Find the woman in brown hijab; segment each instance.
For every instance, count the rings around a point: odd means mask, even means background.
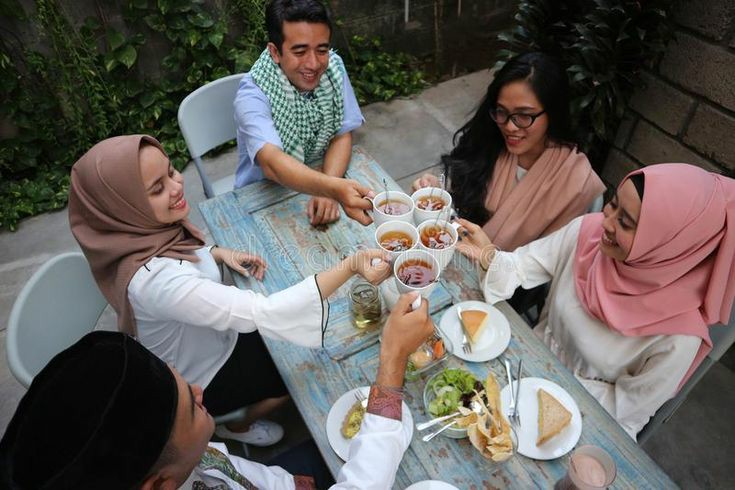
[[[284,431],[277,424],[258,419],[287,399],[287,391],[258,333],[310,347],[320,346],[325,323],[323,301],[356,272],[375,284],[390,274],[386,261],[371,267],[371,260],[383,257],[380,251],[360,251],[334,267],[268,297],[221,283],[219,264],[224,264],[241,274],[262,279],[267,266],[259,256],[219,247],[205,247],[203,233],[188,220],[189,206],[184,196],[183,176],[174,169],[159,142],[149,136],[131,135],[111,138],[97,143],[72,168],[69,211],[71,229],[87,258],[99,287],[118,315],[118,328],[137,337],[142,344],[179,371],[188,382],[204,386],[204,403],[215,416],[250,405],[244,421],[217,428],[218,435],[256,445],[272,445],[282,437]]]

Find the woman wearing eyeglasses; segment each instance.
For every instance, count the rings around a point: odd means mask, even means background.
[[[449,189],[458,214],[471,222],[480,224],[493,243],[502,250],[511,251],[560,228],[576,217],[588,211],[599,211],[602,206],[603,183],[592,169],[587,157],[576,149],[570,129],[568,81],[564,69],[550,56],[540,53],[527,53],[511,59],[498,71],[476,113],[455,135],[456,146],[449,155],[441,156],[449,181]],[[413,183],[414,189],[438,185],[437,176],[426,174]]]

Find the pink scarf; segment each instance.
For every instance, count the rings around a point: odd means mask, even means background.
[[[604,184],[593,170],[585,154],[564,145],[552,145],[545,150],[521,180],[517,182],[518,157],[504,150],[497,160],[488,189],[485,205],[491,216],[490,220],[482,228],[497,247],[506,251],[512,251],[519,247],[559,229],[578,216],[586,213],[595,198],[605,190]]]
[[[735,181],[688,164],[659,164],[634,171],[625,178],[641,172],[644,176],[644,194],[636,232],[628,258],[622,263],[603,254],[598,247],[602,233],[602,212],[584,217],[579,234],[574,265],[576,292],[587,312],[624,336],[689,335],[700,337],[703,341],[692,364],[678,387],[687,380],[712,348],[707,325],[728,322],[735,295]]]
[[[186,219],[172,224],[161,224],[156,221],[143,185],[138,157],[140,148],[144,141],[165,153],[159,142],[150,136],[130,135],[110,138],[99,142],[77,161],[72,168],[69,198],[69,219],[72,232],[83,250],[99,288],[118,315],[118,330],[133,335],[137,333],[134,315],[128,299],[128,285],[136,271],[153,257],[162,256],[195,262],[199,260],[193,252],[204,245],[204,234]]]

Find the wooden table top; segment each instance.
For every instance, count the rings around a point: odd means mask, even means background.
[[[374,225],[364,227],[344,216],[324,232],[310,227],[305,211],[309,197],[269,182],[259,182],[200,203],[200,210],[217,244],[261,254],[269,265],[263,283],[234,274],[236,285],[267,294],[284,289],[338,262],[341,257],[354,251],[357,244],[373,244]],[[378,365],[378,331],[362,332],[352,327],[346,296],[351,280],[330,298],[329,326],[325,335],[325,348],[313,350],[263,338],[280,373],[331,471],[336,475],[343,462],[332,450],[327,440],[326,421],[330,407],[343,394],[353,388],[372,384]],[[494,305],[509,319],[512,334],[510,344],[504,355],[516,365],[519,358],[523,359],[525,375],[546,378],[560,385],[574,398],[582,414],[583,428],[578,445],[591,444],[607,449],[617,464],[617,477],[612,488],[676,488],[675,484],[598,403],[535,335],[527,323],[505,302]],[[517,454],[508,461],[500,464],[486,460],[471,445],[469,441],[438,437],[428,443],[423,443],[415,430],[413,439],[401,462],[394,487],[402,489],[417,481],[432,479],[447,481],[461,489],[500,488],[549,488],[564,475],[569,464],[568,455],[552,461],[537,461]],[[442,284],[430,297],[432,315],[437,325],[443,312],[451,303],[482,298],[476,275],[465,258],[456,253],[453,261],[442,274]],[[385,177],[391,189],[401,189],[370,156],[356,146],[347,176],[379,191]],[[406,384],[405,399],[416,422],[429,419],[422,402],[425,381],[439,369],[435,369]],[[498,359],[473,364],[451,356],[441,367],[463,367],[483,380],[491,370],[502,387],[507,384],[504,370]]]

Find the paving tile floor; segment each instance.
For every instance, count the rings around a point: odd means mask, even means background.
[[[491,74],[484,70],[442,83],[413,98],[372,104],[362,108],[367,122],[356,134],[354,140],[384,165],[390,174],[405,190],[413,180],[427,170],[436,169],[439,154],[451,148],[453,134],[467,119],[485,92]],[[735,488],[735,466],[731,462],[735,453],[735,425],[732,415],[735,411],[735,352],[731,350],[704,378],[672,419],[643,447],[682,488]],[[53,255],[79,249],[69,230],[66,210],[24,220],[16,233],[0,232],[0,434],[4,431],[24,391],[9,371],[5,349],[5,328],[12,304],[23,285],[37,268]],[[250,453],[253,460],[264,461],[310,437],[295,407],[291,403],[272,417],[286,426],[287,434],[282,442],[270,448],[251,448]],[[196,204],[204,198],[194,165],[189,165],[184,172],[187,198],[192,206],[191,218],[195,224],[205,228]],[[232,173],[238,157],[234,149],[208,159],[207,166],[215,178]],[[107,311],[100,322],[101,328],[113,329],[115,325],[114,313]],[[243,454],[239,444],[229,444],[233,452]]]

